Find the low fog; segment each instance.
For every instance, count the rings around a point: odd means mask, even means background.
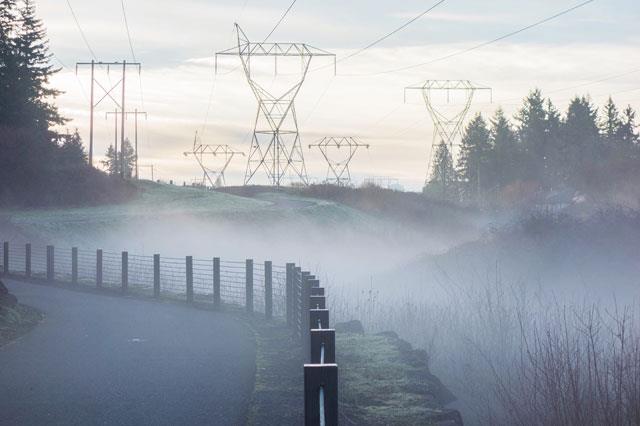
[[[637,281],[640,271],[637,255],[640,239],[637,214],[616,210],[578,215],[523,211],[496,214],[434,202],[430,209],[437,212],[426,221],[403,213],[403,207],[380,210],[357,209],[329,201],[266,192],[241,200],[257,203],[250,209],[235,208],[232,214],[223,209],[215,213],[188,208],[189,199],[210,195],[206,191],[188,188],[174,188],[183,192],[186,207],[149,203],[130,203],[117,210],[64,210],[43,215],[19,215],[5,219],[2,233],[19,240],[65,247],[78,246],[83,250],[128,251],[133,254],[178,257],[189,255],[205,260],[217,256],[227,260],[271,260],[278,265],[293,261],[313,271],[328,288],[334,321],[359,319],[369,332],[393,330],[417,347],[427,350],[430,368],[459,399],[451,405],[461,410],[467,424],[512,424],[515,415],[540,415],[512,405],[529,392],[539,391],[541,399],[550,397],[545,392],[565,392],[572,382],[537,383],[538,363],[556,362],[555,368],[574,368],[580,382],[590,373],[594,359],[613,369],[621,357],[637,356],[635,335],[637,323]],[[568,366],[547,357],[553,347],[572,359]],[[593,394],[577,398],[576,405],[599,395]],[[633,342],[619,350],[621,336]],[[625,326],[622,334],[614,331]]]

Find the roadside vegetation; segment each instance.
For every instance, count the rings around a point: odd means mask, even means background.
[[[5,0],[0,3],[0,207],[18,206],[31,207],[85,205],[119,202],[129,199],[135,194],[135,189],[124,180],[113,178],[89,166],[87,156],[78,132],[59,131],[68,121],[59,111],[54,102],[60,92],[50,86],[50,78],[60,70],[51,64],[52,57],[43,23],[37,18],[34,1],[30,0],[19,2],[15,0]]]

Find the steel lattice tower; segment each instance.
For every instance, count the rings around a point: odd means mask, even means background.
[[[214,145],[202,144],[196,131],[193,147],[191,151],[184,152],[184,156],[193,156],[203,171],[203,175],[201,185],[206,187],[208,182],[211,187],[221,187],[225,185],[225,172],[235,155],[240,155],[245,156],[244,152],[236,151],[228,145]],[[210,156],[215,157],[223,157],[223,164],[217,170],[208,167],[205,156]]]
[[[310,144],[308,148],[316,147],[320,150],[328,165],[327,176],[325,183],[334,184],[340,186],[347,186],[351,185],[351,177],[349,165],[360,147],[364,147],[368,149],[371,145],[360,142],[356,137],[325,137],[314,144]],[[332,154],[338,153],[341,149],[346,152],[346,155],[337,161]]]
[[[405,88],[405,102],[406,100],[406,90],[420,90],[427,109],[433,121],[434,126],[434,130],[431,149],[427,166],[427,176],[426,183],[429,183],[430,173],[433,166],[433,157],[438,145],[444,141],[449,149],[452,161],[457,153],[453,150],[459,146],[458,139],[461,135],[464,121],[470,109],[476,91],[487,90],[491,92],[491,88],[477,86],[467,80],[428,80],[425,82],[415,86],[410,86]],[[438,109],[433,97],[437,93],[446,93],[447,103],[450,101],[450,93],[453,91],[464,93],[464,98],[458,109],[452,114],[446,114]]]
[[[216,53],[216,71],[218,55],[228,55],[239,56],[248,82],[258,102],[258,106],[251,146],[248,157],[244,183],[249,184],[261,167],[266,173],[267,177],[273,186],[280,186],[287,173],[293,171],[306,186],[308,180],[294,102],[307,75],[312,58],[316,56],[330,56],[334,58],[334,73],[336,63],[334,54],[302,43],[271,43],[250,41],[239,25],[235,23],[238,43],[236,47]],[[259,84],[252,74],[251,59],[257,57],[273,57],[275,64],[275,75],[277,75],[278,59],[282,57],[293,58],[298,57],[301,61],[301,71],[292,84],[282,92],[277,94],[270,93],[263,85]]]

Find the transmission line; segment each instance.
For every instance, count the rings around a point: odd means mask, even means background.
[[[66,0],[66,2],[75,22],[77,29],[78,29],[85,44],[94,60],[97,60],[96,56],[87,39],[76,15],[71,5],[70,0]]]
[[[279,20],[267,36],[264,38],[263,43],[267,41],[276,30],[283,21],[290,11],[295,4],[297,0],[293,0],[291,4],[289,6],[285,11]]]
[[[129,45],[132,56],[134,62],[138,62],[137,61],[134,51],[133,44],[131,36],[127,18],[125,4],[124,5],[124,0],[121,0],[121,4],[124,22],[128,40]]]
[[[516,35],[543,24],[551,21],[585,6],[595,1],[596,0],[588,0],[548,17],[519,29],[506,34],[492,40],[475,45],[466,49],[460,50],[444,56],[428,61],[412,65],[390,69],[373,73],[363,74],[351,74],[348,76],[369,76],[394,73],[421,67],[462,55],[498,42]]]
[[[349,59],[353,57],[362,53],[372,47],[380,43],[388,38],[404,29],[430,12],[439,6],[447,0],[440,0],[432,6],[418,15],[414,17],[399,27],[387,34],[372,42],[366,46],[340,59],[342,61]]]

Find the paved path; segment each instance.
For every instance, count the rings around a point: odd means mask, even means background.
[[[228,316],[177,305],[98,295],[12,281],[7,281],[7,285],[22,303],[38,308],[46,314],[45,320],[32,331],[18,340],[0,348],[0,425],[233,425],[243,424],[253,386],[255,363],[255,344],[251,332]]]

